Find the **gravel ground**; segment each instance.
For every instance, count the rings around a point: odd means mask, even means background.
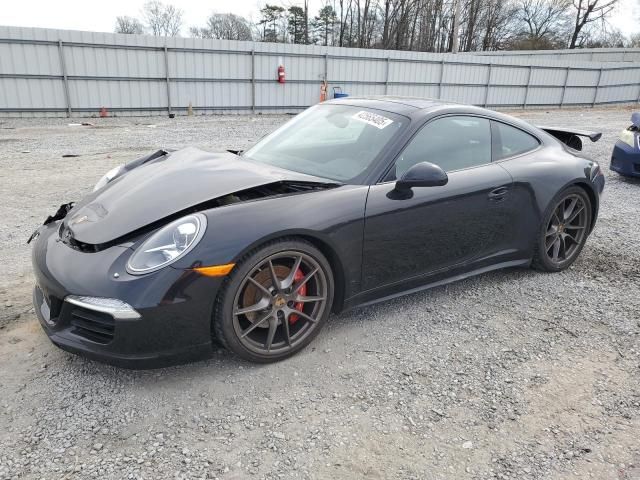
[[[521,269],[497,272],[335,316],[311,346],[293,358],[275,365],[261,366],[245,363],[221,350],[207,361],[154,371],[124,371],[64,353],[51,345],[39,328],[30,305],[31,277],[26,239],[37,224],[63,202],[79,198],[110,167],[159,147],[177,147],[194,144],[207,149],[243,148],[288,118],[284,116],[231,116],[166,119],[96,119],[94,127],[70,127],[65,119],[0,121],[0,478],[66,479],[181,478],[257,478],[586,479],[640,479],[640,222],[640,182],[620,178],[608,170],[608,158],[618,132],[629,123],[630,109],[615,109],[511,112],[532,122],[602,129],[604,139],[585,148],[603,166],[608,179],[598,224],[579,259],[567,272],[547,274]]]

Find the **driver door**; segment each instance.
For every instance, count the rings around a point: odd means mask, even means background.
[[[490,120],[481,117],[457,115],[437,118],[425,125],[412,139],[397,159],[383,183],[371,186],[366,206],[363,257],[363,291],[405,283],[412,278],[423,283],[424,278],[458,267],[471,270],[485,259],[507,253],[513,237],[511,217],[515,214],[510,207],[509,200],[512,178],[500,165],[491,163],[491,139]],[[448,182],[445,186],[427,187],[414,187],[408,196],[397,196],[395,190],[395,180],[403,175],[411,166],[426,161],[437,164],[447,172]]]

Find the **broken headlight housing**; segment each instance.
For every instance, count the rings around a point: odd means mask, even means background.
[[[165,226],[153,234],[138,247],[130,258],[127,264],[127,270],[130,274],[139,275],[156,271],[178,260],[195,247],[204,235],[207,223],[206,217],[201,212],[183,217]]]
[[[100,179],[95,185],[93,190],[94,192],[98,190],[106,185],[117,176],[120,174],[124,166],[125,165],[119,165],[108,171],[104,176],[100,178]]]

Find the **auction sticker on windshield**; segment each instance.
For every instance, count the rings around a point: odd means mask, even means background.
[[[366,111],[360,111],[354,114],[352,118],[364,122],[377,128],[382,129],[389,125],[393,123],[393,120],[378,114]]]

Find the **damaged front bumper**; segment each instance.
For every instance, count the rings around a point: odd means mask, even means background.
[[[75,202],[71,202],[66,204],[62,204],[54,214],[47,217],[47,219],[43,222],[43,226],[46,226],[54,222],[64,219],[68,213],[73,207],[75,204]],[[38,237],[39,234],[42,227],[38,227],[32,234],[27,241],[27,244],[29,244]]]
[[[36,283],[33,296],[35,311],[45,332],[54,344],[65,350],[108,363],[129,368],[152,368],[205,357],[211,354],[211,319],[213,303],[222,279],[203,276],[191,270],[183,270],[169,266],[150,274],[134,276],[127,273],[125,265],[133,251],[126,245],[114,246],[98,252],[85,252],[77,250],[62,242],[58,233],[61,221],[54,220],[39,228],[32,242],[32,260]]]
[[[625,176],[640,177],[640,147],[636,148],[618,140],[615,145],[612,154],[610,166],[611,170]],[[639,146],[640,144],[640,140],[638,140]]]

